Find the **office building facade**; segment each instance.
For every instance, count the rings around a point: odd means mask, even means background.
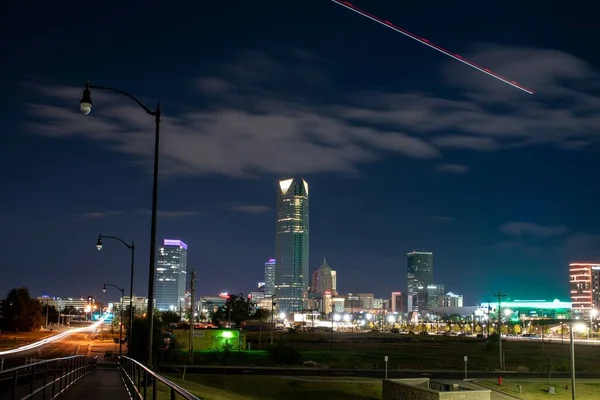
[[[391,292],[390,312],[393,312],[402,313],[406,312],[406,308],[405,301],[406,296],[405,293],[399,292]]]
[[[588,317],[591,310],[600,308],[600,264],[586,263],[572,263],[569,265],[570,273],[570,294],[572,306],[572,311],[573,317]]]
[[[277,306],[280,311],[287,312],[300,311],[304,309],[307,301],[309,273],[309,193],[308,184],[305,180],[292,178],[278,181],[278,187],[276,225],[275,294],[277,300]]]
[[[276,259],[269,259],[264,265],[264,290],[265,296],[270,297],[274,295],[275,291],[275,277]]]
[[[407,301],[408,311],[423,311],[427,303],[427,299],[422,297],[426,292],[427,285],[433,284],[433,252],[420,252],[414,251],[407,254]],[[421,293],[421,298],[418,294]]]
[[[158,251],[156,269],[155,292],[156,309],[160,311],[165,311],[169,310],[178,312],[183,307],[185,303],[186,279],[187,275],[187,244],[180,240],[172,239],[164,239],[163,245],[158,247]]]
[[[313,281],[311,285],[312,291],[314,293],[322,295],[327,292],[331,293],[333,292],[332,271],[330,267],[324,258],[320,268],[313,272]]]

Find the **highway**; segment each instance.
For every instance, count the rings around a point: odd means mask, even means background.
[[[6,369],[25,364],[26,360],[31,358],[42,359],[47,359],[63,357],[73,355],[89,355],[92,346],[99,341],[92,339],[97,334],[98,324],[94,324],[87,327],[72,329],[43,340],[15,349],[7,350],[0,352],[0,362],[3,364],[1,369]]]

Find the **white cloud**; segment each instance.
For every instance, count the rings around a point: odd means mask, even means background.
[[[436,167],[437,170],[441,172],[457,174],[462,174],[466,173],[470,170],[467,166],[458,164],[441,164]]]
[[[339,93],[337,104],[323,105],[318,93],[326,93],[332,83],[320,67],[324,60],[300,49],[284,52],[280,61],[259,51],[248,51],[192,85],[201,97],[210,97],[211,108],[174,112],[180,105],[174,104],[164,105],[161,146],[162,172],[173,174],[196,174],[209,173],[230,176],[247,176],[266,172],[280,175],[328,172],[355,173],[359,164],[375,162],[387,154],[423,159],[440,159],[440,149],[461,149],[475,151],[493,151],[509,147],[543,144],[576,149],[597,141],[600,130],[600,98],[595,90],[600,88],[598,76],[586,63],[565,53],[549,50],[487,46],[470,58],[539,91],[533,97],[451,61],[443,70],[448,82],[460,88],[457,98],[445,98],[419,93]],[[85,118],[77,110],[82,87],[38,87],[48,101],[30,106],[31,121],[29,127],[33,133],[57,137],[75,136],[100,141],[114,150],[135,156],[137,160],[150,163],[153,150],[153,121],[126,98],[93,91],[94,111]]]
[[[515,236],[526,236],[549,237],[561,235],[569,231],[569,228],[562,226],[546,226],[534,223],[526,222],[508,222],[499,227],[500,231],[508,235]]]

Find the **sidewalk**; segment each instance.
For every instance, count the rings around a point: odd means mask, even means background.
[[[113,362],[106,362],[99,360],[97,366],[96,371],[88,375],[72,387],[68,389],[58,397],[62,400],[69,400],[88,399],[93,400],[98,399],[107,400],[105,399],[116,400],[129,400],[129,396],[117,368],[117,363]]]

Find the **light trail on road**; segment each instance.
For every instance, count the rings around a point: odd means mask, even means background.
[[[97,322],[85,327],[77,328],[64,332],[36,342],[13,349],[2,351],[0,351],[0,356],[14,355],[18,353],[32,350],[65,338],[71,335],[76,333],[80,333],[97,330],[100,325],[105,321],[101,320]]]

